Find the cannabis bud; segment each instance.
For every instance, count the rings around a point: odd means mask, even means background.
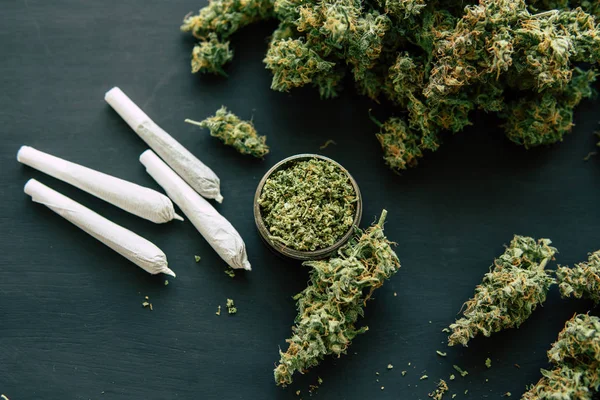
[[[356,327],[357,319],[364,314],[363,308],[374,291],[400,269],[400,263],[397,256],[383,232],[383,226],[387,213],[384,209],[378,223],[363,231],[357,228],[354,237],[338,251],[337,256],[325,261],[310,261],[302,264],[311,268],[309,286],[295,297],[299,312],[292,330],[293,336],[285,341],[290,345],[286,352],[280,351],[281,358],[274,372],[276,384],[285,386],[291,383],[294,372],[298,371],[302,373],[318,364],[327,355],[340,356],[345,353],[356,335],[366,332],[368,327]]]
[[[257,134],[256,130],[251,122],[241,120],[235,115],[227,110],[225,106],[222,106],[215,115],[200,122],[187,119],[184,121],[210,130],[210,135],[223,141],[225,144],[233,147],[242,154],[248,154],[258,158],[262,158],[269,153],[269,148],[266,144],[266,136],[262,136]]]
[[[190,32],[201,41],[194,48],[192,54],[192,72],[210,73],[226,75],[222,67],[233,58],[233,53],[229,48],[228,38],[237,30],[251,23],[268,18],[272,15],[272,2],[268,0],[261,1],[233,0],[210,0],[208,6],[204,7],[197,15],[187,14],[180,29],[185,32]]]
[[[384,159],[387,165],[396,170],[402,170],[417,164],[419,158],[424,157],[420,145],[420,137],[410,130],[404,120],[396,118],[390,118],[384,124],[380,124],[381,131],[376,136],[380,143],[384,152]]]
[[[572,399],[591,400],[596,392],[600,389],[600,318],[584,314],[580,314],[567,321],[564,328],[559,334],[558,339],[547,353],[549,361],[556,367],[552,370],[541,370],[542,378],[523,395],[522,399],[526,400],[549,399]]]
[[[208,39],[202,41],[195,46],[192,52],[192,58],[191,62],[192,72],[211,73],[227,76],[223,68],[225,64],[232,60],[233,56],[233,52],[229,47],[229,42],[221,42],[215,34],[212,33],[208,35]]]
[[[597,304],[600,303],[600,250],[589,255],[587,262],[576,264],[574,268],[563,267],[559,267],[556,273],[559,284],[560,291],[563,298],[571,297],[580,298],[588,298],[592,300]]]
[[[467,346],[468,341],[480,333],[487,337],[493,333],[506,329],[520,326],[532,313],[535,309],[545,301],[548,289],[555,281],[545,269],[546,264],[551,260],[557,251],[554,247],[550,247],[551,241],[547,239],[540,239],[536,242],[534,238],[515,235],[509,246],[501,256],[496,260],[488,273],[484,275],[482,283],[476,287],[474,296],[463,305],[463,317],[449,326],[452,332],[449,337],[448,346],[459,344]]]

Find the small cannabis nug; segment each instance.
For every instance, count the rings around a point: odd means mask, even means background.
[[[326,355],[340,356],[345,353],[355,336],[368,330],[367,326],[359,328],[355,326],[358,317],[364,315],[363,307],[374,291],[400,269],[400,263],[397,256],[383,232],[383,225],[387,213],[384,209],[378,222],[364,232],[357,228],[355,236],[339,250],[338,255],[326,261],[312,261],[302,264],[311,267],[309,286],[295,297],[299,312],[292,330],[293,336],[285,341],[290,345],[286,352],[280,351],[281,358],[274,372],[275,381],[279,385],[285,386],[291,383],[294,372],[298,371],[303,372],[319,364]]]
[[[240,120],[236,115],[228,111],[226,107],[222,106],[215,115],[199,122],[188,119],[184,121],[210,130],[210,135],[214,137],[218,138],[226,144],[233,147],[241,154],[248,154],[258,158],[262,158],[269,153],[269,148],[266,144],[266,136],[258,135],[252,123],[252,122]]]
[[[543,377],[523,395],[522,399],[527,400],[550,399],[568,399],[591,400],[596,392],[600,389],[600,319],[595,316],[580,314],[566,322],[565,327],[559,334],[558,339],[547,353],[549,361],[556,366],[552,371],[541,370]]]
[[[576,298],[587,298],[593,300],[596,304],[600,303],[600,250],[589,255],[587,262],[576,264],[574,268],[563,267],[559,267],[556,274],[562,298],[574,296]]]
[[[536,242],[534,238],[515,235],[509,246],[501,257],[495,260],[489,272],[485,275],[481,284],[476,287],[474,297],[467,301],[464,305],[463,317],[450,326],[452,332],[449,337],[448,346],[459,344],[466,346],[469,340],[481,333],[487,337],[493,333],[506,329],[520,326],[531,314],[534,310],[546,300],[546,295],[549,288],[555,281],[545,269],[546,264],[552,259],[557,250],[550,246],[550,239],[540,239]]]

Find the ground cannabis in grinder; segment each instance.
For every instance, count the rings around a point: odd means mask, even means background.
[[[263,220],[269,232],[271,240],[279,242],[287,247],[302,251],[314,251],[332,246],[347,233],[353,224],[356,210],[357,195],[347,173],[334,163],[314,158],[309,160],[297,162],[290,167],[275,172],[265,182],[258,202]]]
[[[368,1],[348,0],[330,1],[308,0],[213,0],[196,15],[187,15],[181,28],[201,40],[197,47],[215,47],[213,52],[193,50],[193,70],[214,71],[230,59],[213,55],[236,31],[251,23],[275,18],[280,23],[272,35],[264,62],[272,74],[271,89],[284,92],[303,86],[314,86],[324,98],[337,96],[348,74],[359,93],[377,101],[387,99],[397,105],[398,115],[384,123],[379,138],[388,166],[400,170],[414,166],[427,152],[438,150],[448,132],[456,133],[471,124],[476,110],[498,116],[508,140],[527,148],[559,142],[573,127],[573,111],[583,98],[590,97],[600,55],[600,31],[597,21],[600,11],[597,1],[535,0],[381,0]],[[198,69],[197,64],[212,67]]]
[[[556,273],[562,298],[574,296],[576,298],[587,298],[593,300],[596,304],[600,303],[600,250],[589,255],[587,262],[576,264],[574,268],[563,267],[559,267]]]
[[[558,339],[547,353],[549,361],[556,367],[551,371],[541,369],[542,378],[523,395],[522,399],[527,400],[550,399],[568,399],[591,400],[600,388],[600,321],[598,317],[584,314],[580,314],[567,321],[564,328],[558,335]]]
[[[474,297],[467,301],[464,305],[463,317],[450,326],[452,332],[449,337],[448,346],[459,344],[466,346],[470,339],[482,333],[486,337],[501,330],[520,326],[531,314],[537,307],[545,301],[548,289],[555,281],[545,269],[546,264],[552,259],[557,250],[550,246],[551,242],[548,238],[536,240],[532,238],[515,235],[509,246],[501,256],[495,260],[489,272],[485,275],[481,284],[476,287]]]
[[[226,144],[236,149],[239,153],[251,155],[258,158],[262,158],[269,153],[269,148],[266,144],[266,136],[258,135],[252,123],[252,122],[240,120],[236,115],[228,111],[223,105],[214,115],[200,122],[186,119],[185,122],[209,129],[211,136],[218,138]]]
[[[401,268],[398,258],[384,234],[383,226],[387,213],[384,209],[378,223],[363,231],[357,228],[354,237],[338,251],[338,255],[328,260],[310,261],[302,264],[311,268],[309,286],[293,298],[297,301],[298,311],[292,337],[286,340],[290,347],[284,352],[280,350],[281,359],[274,372],[276,384],[284,386],[291,383],[293,374],[297,371],[303,372],[319,364],[326,355],[340,356],[345,353],[355,336],[368,330],[367,326],[359,328],[355,325],[359,317],[363,315],[363,308],[374,291]]]

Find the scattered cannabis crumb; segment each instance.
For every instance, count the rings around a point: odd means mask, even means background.
[[[149,302],[149,296],[146,296],[144,297],[146,301],[142,302],[143,307],[145,308],[149,308],[151,312],[152,310],[153,312],[153,307],[152,303]]]
[[[490,357],[489,359],[488,357],[485,361],[485,365],[487,368],[491,368],[492,364]]]
[[[428,379],[428,375],[423,375],[418,379],[423,380]]]
[[[219,139],[227,145],[231,146],[236,149],[239,153],[253,156],[258,158],[262,158],[269,153],[269,148],[266,144],[266,136],[258,135],[251,121],[242,121],[234,114],[228,111],[224,105],[214,115],[200,122],[187,119],[184,121],[210,130],[210,135]]]
[[[444,395],[448,390],[449,389],[447,384],[444,380],[440,380],[437,385],[437,387],[435,391],[431,393],[429,393],[429,397],[430,397],[435,400],[442,400],[442,399]]]
[[[588,261],[577,264],[573,268],[565,267],[559,267],[556,272],[557,280],[558,280],[561,297],[566,298],[572,297],[579,298],[586,298],[592,300],[595,304],[600,304],[600,250],[588,255]]]
[[[218,305],[217,310],[215,314],[219,316],[221,315],[221,307],[222,306]]]
[[[356,209],[357,195],[346,172],[336,165],[320,159],[311,159],[307,161],[301,161],[288,168],[273,173],[265,182],[258,203],[271,240],[279,242],[287,247],[302,251],[314,251],[334,245],[353,225]]]
[[[379,373],[379,372],[375,372],[375,373],[378,377]]]
[[[585,161],[589,161],[590,158],[597,155],[597,152],[590,152],[582,159]]]
[[[520,365],[515,363],[514,366],[519,369],[520,369]]]
[[[324,380],[320,377],[319,376],[317,380],[319,385],[322,385],[323,381]]]
[[[194,256],[195,260],[196,263],[200,262],[201,258],[200,256],[196,255]]]
[[[384,390],[384,386],[381,386],[381,390]]]
[[[235,273],[233,269],[232,268],[228,268],[225,272],[224,270],[225,274],[226,274],[232,278],[236,277],[235,276]]]
[[[449,328],[444,328],[443,327],[442,332],[446,333],[450,333],[451,332]]]
[[[453,374],[452,373],[449,377],[449,379],[452,380],[450,381],[455,380],[455,375]]]
[[[502,395],[505,397],[510,397],[512,395],[511,392],[506,392],[506,393]]]
[[[397,292],[395,292],[392,294],[396,297],[397,296]]]
[[[320,148],[322,150],[326,149],[329,145],[337,145],[337,143],[333,140],[329,139],[331,140],[327,140]]]
[[[387,367],[388,370],[390,370],[394,368],[392,364],[388,364]]]
[[[436,352],[439,356],[444,357],[448,356],[447,355],[447,353],[446,352],[442,352],[438,350]]]
[[[408,373],[406,372],[408,371],[404,370],[402,372],[401,370],[401,375],[404,376]]]
[[[297,396],[299,396],[301,392],[301,390],[297,390],[296,393]]]
[[[451,398],[453,399],[456,398],[457,394],[452,394]]]
[[[234,301],[231,299],[227,299],[226,302],[226,304],[228,311],[229,314],[233,314],[237,313],[237,309],[234,304]]]
[[[503,254],[495,260],[491,269],[484,277],[481,284],[476,287],[474,297],[468,300],[464,305],[463,317],[449,326],[452,331],[448,341],[449,346],[460,344],[466,347],[469,340],[480,334],[489,337],[492,333],[510,328],[519,327],[532,313],[538,306],[544,303],[549,287],[556,282],[549,272],[545,270],[545,266],[554,256],[557,250],[550,246],[551,242],[548,238],[536,240],[530,237],[515,235],[509,246]]]
[[[467,393],[468,393],[468,389],[464,391],[465,396]]]
[[[280,351],[280,360],[274,372],[276,384],[284,386],[292,383],[292,377],[295,371],[305,372],[318,364],[327,355],[339,356],[346,353],[353,339],[358,335],[367,331],[368,327],[356,327],[357,319],[363,314],[364,306],[375,290],[398,271],[400,263],[396,254],[384,234],[383,225],[388,211],[383,210],[378,223],[363,231],[357,228],[355,236],[339,250],[336,256],[328,260],[308,261],[302,264],[311,268],[309,286],[294,298],[297,302],[298,314],[291,338],[286,340],[289,346],[286,352]]]
[[[464,376],[468,375],[468,372],[462,369],[458,366],[457,365],[453,365],[453,367],[462,377],[466,377]]]
[[[167,280],[165,280],[164,284],[166,287],[169,283],[169,281]]]
[[[592,399],[600,388],[600,318],[586,314],[576,314],[566,322],[564,329],[558,334],[558,339],[547,352],[548,359],[555,367],[551,370],[541,370],[542,378],[522,396],[522,400],[553,399]]]

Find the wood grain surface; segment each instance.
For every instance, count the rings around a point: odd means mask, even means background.
[[[586,101],[577,109],[575,130],[560,145],[527,151],[505,140],[496,120],[480,114],[464,133],[446,136],[444,146],[436,154],[428,154],[418,168],[397,176],[384,166],[367,109],[384,118],[391,111],[354,95],[350,81],[341,98],[323,102],[313,90],[297,90],[287,94],[270,91],[270,76],[262,62],[273,23],[245,29],[232,40],[236,56],[227,70],[229,79],[191,75],[188,58],[195,41],[178,31],[183,15],[204,5],[204,1],[116,0],[7,0],[0,5],[0,315],[0,391],[13,400],[52,399],[288,399],[307,398],[308,385],[324,379],[315,399],[426,399],[438,379],[447,379],[456,363],[470,373],[450,383],[451,393],[458,393],[457,399],[499,398],[506,391],[518,396],[540,377],[539,368],[547,366],[545,353],[566,320],[576,312],[587,312],[593,305],[586,301],[563,301],[553,288],[546,303],[520,329],[473,341],[471,347],[446,349],[444,329],[514,233],[551,238],[560,251],[556,261],[564,265],[585,260],[588,252],[600,249],[600,156],[582,160],[595,146],[599,101]],[[348,169],[360,185],[364,200],[363,227],[373,221],[384,207],[389,211],[387,234],[395,242],[402,265],[400,272],[377,292],[362,321],[371,330],[355,340],[347,356],[327,360],[286,389],[276,387],[271,373],[297,314],[292,296],[304,288],[309,273],[297,262],[278,258],[261,243],[251,213],[255,187],[268,168],[289,155],[314,151],[335,159]],[[124,212],[70,186],[16,163],[16,151],[23,144],[161,191],[137,160],[147,147],[103,100],[104,93],[113,86],[120,86],[145,112],[221,176],[224,201],[218,208],[244,237],[254,271],[227,277],[223,263],[188,221],[156,225]],[[32,177],[156,243],[166,254],[177,277],[164,286],[164,276],[150,276],[23,193],[23,184]],[[273,152],[263,161],[241,156],[201,130],[183,122],[185,118],[201,120],[223,105],[245,119],[252,118],[259,132],[266,135]],[[228,297],[236,300],[237,315],[214,314]],[[141,307],[145,296],[149,296],[154,311]],[[329,138],[338,144],[318,149]],[[488,356],[493,362],[490,370],[483,363]],[[448,351],[447,357],[438,357],[436,350]]]

